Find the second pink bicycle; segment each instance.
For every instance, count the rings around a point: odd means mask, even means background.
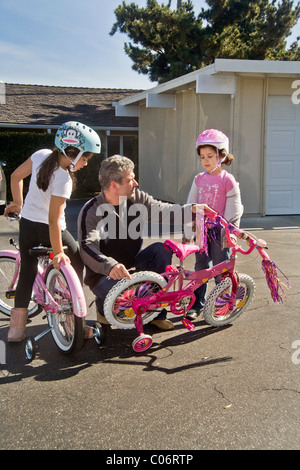
[[[63,354],[72,354],[80,350],[84,341],[85,328],[90,328],[97,343],[101,344],[104,338],[102,325],[96,322],[93,327],[85,327],[85,317],[87,313],[87,308],[84,293],[76,272],[70,264],[60,266],[60,270],[55,270],[52,263],[53,253],[51,247],[36,246],[30,250],[30,254],[38,259],[38,271],[34,282],[32,294],[28,310],[28,318],[30,319],[44,310],[48,323],[46,329],[34,337],[27,337],[25,343],[25,352],[27,359],[31,361],[36,355],[38,341],[50,332],[56,345]],[[14,304],[15,290],[18,282],[20,267],[20,254],[17,244],[14,239],[10,239],[10,244],[14,246],[15,250],[0,250],[0,312],[9,317]],[[18,219],[18,215],[10,214],[10,219]]]

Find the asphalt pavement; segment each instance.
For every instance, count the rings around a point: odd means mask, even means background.
[[[40,341],[38,356],[31,362],[26,361],[23,342],[19,344],[7,344],[8,319],[0,313],[0,414],[1,426],[0,449],[61,450],[106,450],[105,459],[117,459],[126,450],[138,457],[143,450],[149,450],[152,456],[167,451],[173,455],[193,455],[193,463],[200,462],[199,450],[279,450],[300,448],[300,332],[299,325],[300,303],[299,263],[300,257],[300,215],[258,218],[243,218],[242,226],[267,241],[270,255],[290,281],[291,289],[286,289],[287,296],[284,304],[274,304],[269,292],[258,255],[238,256],[237,270],[253,277],[256,284],[256,295],[246,312],[230,326],[217,329],[206,324],[202,318],[195,322],[196,329],[191,332],[185,329],[179,316],[169,315],[174,324],[174,330],[163,332],[150,325],[145,327],[145,331],[153,336],[153,346],[140,356],[132,350],[131,344],[136,335],[135,330],[122,330],[106,327],[106,340],[104,346],[98,346],[94,340],[88,340],[81,351],[73,356],[65,356],[57,349],[50,333]],[[0,217],[0,249],[11,249],[8,239],[12,236],[18,237],[17,224]],[[68,226],[76,235],[76,218],[83,201],[73,201],[67,209]],[[26,334],[32,337],[44,329],[46,321],[41,314],[28,323]],[[96,318],[94,304],[88,307],[87,323],[93,323]],[[193,255],[186,261],[185,266],[193,269]],[[91,293],[85,288],[88,306],[93,300]],[[147,463],[156,464],[155,457]],[[146,245],[156,240],[146,240]],[[141,460],[136,466],[143,467]]]

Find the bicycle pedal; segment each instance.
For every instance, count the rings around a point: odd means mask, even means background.
[[[6,291],[6,294],[5,295],[7,299],[14,299],[15,297],[15,291]]]
[[[195,325],[188,319],[183,317],[182,322],[185,327],[186,328],[190,331],[193,331],[195,329]]]

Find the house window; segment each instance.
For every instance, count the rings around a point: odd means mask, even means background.
[[[109,157],[116,154],[121,154],[120,149],[120,136],[107,136],[107,157]]]
[[[135,161],[137,156],[137,136],[124,136],[109,135],[107,138],[107,157],[117,154],[123,155]]]
[[[131,136],[123,136],[123,154],[129,158],[130,158],[133,160],[135,160],[136,153],[137,147],[136,149],[137,143],[137,137]]]

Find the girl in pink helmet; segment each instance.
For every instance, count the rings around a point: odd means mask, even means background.
[[[200,158],[204,171],[195,176],[187,200],[188,203],[195,203],[206,204],[217,212],[228,221],[238,226],[243,212],[243,207],[241,201],[239,185],[233,176],[221,167],[222,165],[229,166],[234,159],[233,155],[229,154],[229,141],[227,136],[220,131],[215,129],[209,129],[201,133],[196,142],[196,150]],[[229,258],[229,248],[223,246],[221,229],[215,227],[212,229],[208,229],[207,240],[207,252],[196,253],[196,257],[195,270],[207,269],[211,263],[215,265]],[[203,307],[205,302],[207,287],[207,282],[195,291],[196,299],[192,309],[188,312],[187,317],[191,320],[197,319]],[[220,276],[215,278],[216,284],[221,281]]]

